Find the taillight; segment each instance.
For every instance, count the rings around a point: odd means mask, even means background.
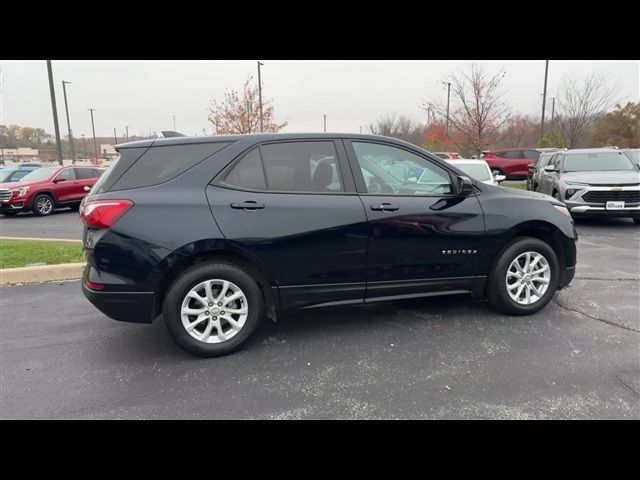
[[[104,289],[104,284],[99,283],[88,280],[85,280],[85,284],[87,288],[94,290],[100,290]]]
[[[109,228],[135,204],[129,200],[97,200],[84,203],[80,217],[85,222],[87,226],[94,228],[103,229]]]

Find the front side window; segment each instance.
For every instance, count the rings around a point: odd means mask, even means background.
[[[548,155],[541,155],[539,159],[539,168],[542,168],[549,164],[550,159],[554,156],[546,154]]]
[[[295,142],[268,144],[255,148],[242,158],[227,175],[224,180],[226,184],[250,190],[277,192],[326,193],[344,192],[341,178],[337,156],[333,142],[329,141],[320,141],[316,142]]]
[[[445,169],[418,155],[403,149],[381,144],[361,142],[352,142],[368,193],[379,194],[414,195],[436,195],[452,193],[452,186],[450,176]]]
[[[60,172],[56,177],[57,178],[64,178],[67,180],[75,180],[76,176],[73,168],[69,168]]]

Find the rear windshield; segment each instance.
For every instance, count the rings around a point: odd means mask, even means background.
[[[139,188],[161,184],[176,177],[215,153],[227,146],[230,142],[215,142],[213,143],[187,144],[151,147],[138,158],[113,184],[108,190],[112,191]]]
[[[564,172],[581,171],[631,171],[635,170],[633,163],[621,152],[594,152],[592,153],[566,154],[564,162]]]
[[[458,162],[452,163],[454,166],[476,180],[483,181],[491,180],[490,170],[486,165],[476,164],[466,164]]]

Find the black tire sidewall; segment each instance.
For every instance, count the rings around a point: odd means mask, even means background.
[[[46,194],[39,194],[37,195],[36,195],[33,201],[32,210],[34,215],[37,216],[48,216],[52,214],[54,209],[54,201],[52,197],[50,195]],[[44,214],[38,211],[37,207],[37,203],[38,201],[41,197],[45,197],[49,198],[52,203],[52,207],[50,211],[49,212]]]
[[[488,297],[494,306],[505,313],[517,315],[526,315],[536,313],[549,303],[557,289],[561,272],[557,256],[552,248],[546,243],[541,240],[530,237],[521,237],[510,243],[501,253],[490,274],[489,286],[490,290]],[[547,290],[540,300],[531,305],[522,305],[515,302],[509,295],[507,291],[505,278],[510,264],[516,257],[528,251],[532,251],[542,254],[546,259],[551,269],[551,279]]]
[[[163,320],[170,334],[179,346],[193,354],[205,357],[213,357],[228,354],[240,348],[251,336],[258,324],[264,310],[262,296],[258,285],[247,273],[235,266],[230,264],[214,262],[208,262],[195,265],[181,273],[169,288],[164,300],[163,313]],[[248,316],[242,330],[229,340],[218,344],[207,344],[192,337],[185,329],[182,323],[180,311],[182,302],[189,290],[199,283],[211,279],[221,279],[230,281],[239,287],[246,296],[248,304]]]

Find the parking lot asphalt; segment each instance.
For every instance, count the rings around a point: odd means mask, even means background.
[[[511,317],[497,314],[484,303],[466,296],[436,298],[299,312],[280,317],[277,323],[266,321],[241,352],[215,359],[196,359],[174,345],[159,321],[150,326],[114,322],[93,308],[81,294],[79,282],[0,288],[0,418],[104,418],[127,419],[150,418],[250,418],[266,419],[381,418],[487,418],[512,419],[581,418],[640,418],[640,228],[628,220],[579,221],[578,267],[575,281],[538,314],[526,317]]]
[[[74,239],[81,240],[82,236],[82,225],[77,211],[68,209],[55,210],[52,215],[45,217],[37,217],[30,213],[26,213],[11,217],[0,215],[0,236],[12,237],[35,238]]]

